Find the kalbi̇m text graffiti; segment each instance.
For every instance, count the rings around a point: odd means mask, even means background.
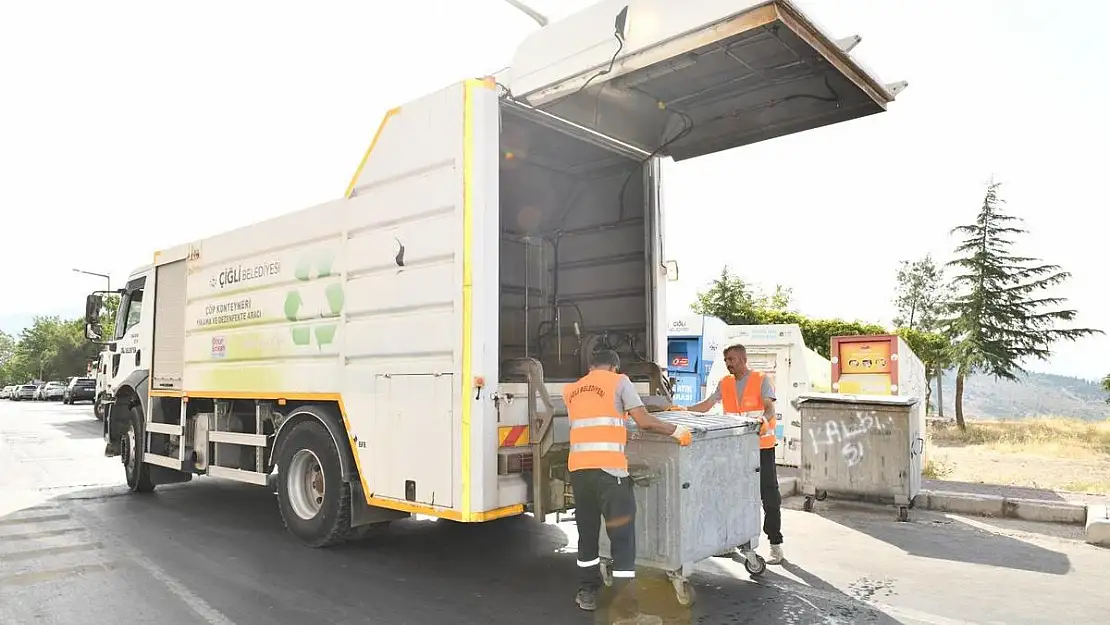
[[[815,453],[819,453],[820,447],[831,446],[839,446],[841,454],[849,467],[857,465],[863,459],[866,449],[866,437],[875,435],[884,436],[891,435],[892,421],[890,417],[883,421],[872,411],[865,413],[859,410],[855,415],[855,423],[849,423],[842,419],[830,419],[825,422],[823,427],[810,427],[808,434]]]

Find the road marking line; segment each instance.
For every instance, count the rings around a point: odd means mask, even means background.
[[[0,535],[0,542],[8,541],[31,540],[43,537],[63,535],[83,531],[86,529],[78,526],[71,528],[64,528],[25,533]]]
[[[120,567],[120,562],[105,562],[96,564],[74,566],[51,570],[16,574],[0,577],[0,587],[7,587],[28,585],[58,579],[63,579],[77,576],[91,572],[106,572]]]
[[[152,562],[140,556],[134,555],[130,558],[153,577],[167,587],[167,589],[209,625],[236,625],[232,621],[205,601]]]
[[[49,515],[30,517],[21,517],[5,519],[0,520],[0,525],[8,525],[27,524],[47,522],[52,521],[70,519],[70,514],[55,514],[53,515]]]
[[[103,548],[103,544],[99,542],[85,543],[67,546],[52,547],[5,553],[0,555],[0,561],[8,562],[35,558],[54,555],[87,551],[91,551]]]

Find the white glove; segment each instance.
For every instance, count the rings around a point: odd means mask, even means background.
[[[677,440],[681,446],[687,446],[691,444],[692,440],[692,429],[686,425],[680,424],[676,424],[675,429],[671,436]]]

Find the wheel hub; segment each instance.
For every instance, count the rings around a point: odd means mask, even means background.
[[[294,513],[303,520],[310,520],[316,517],[322,508],[326,489],[326,481],[319,458],[311,450],[301,449],[295,453],[289,465],[288,475],[285,476],[290,505]]]

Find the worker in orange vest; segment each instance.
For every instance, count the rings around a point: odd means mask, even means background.
[[[673,437],[683,446],[691,444],[692,432],[688,426],[667,423],[649,414],[630,379],[616,372],[621,363],[616,352],[605,350],[592,355],[590,373],[563,390],[570,430],[569,471],[574,497],[578,542],[577,563],[582,577],[575,601],[582,610],[596,610],[598,591],[602,583],[599,552],[599,538],[603,519],[611,546],[613,587],[616,598],[612,606],[617,617],[612,623],[626,625],[662,625],[661,617],[640,613],[634,592],[636,548],[635,541],[635,524],[636,504],[625,451],[627,439],[626,416],[630,415],[640,429]]]
[[[724,360],[730,374],[721,380],[713,394],[704,400],[685,409],[695,412],[705,412],[711,409],[718,401],[722,402],[725,413],[730,414],[757,416],[763,420],[760,431],[760,490],[764,513],[764,530],[770,544],[770,556],[767,560],[768,564],[781,564],[784,560],[782,547],[783,539],[781,531],[781,495],[778,483],[775,455],[777,420],[775,410],[775,392],[771,380],[762,373],[748,368],[746,348],[738,344],[725,348]]]

